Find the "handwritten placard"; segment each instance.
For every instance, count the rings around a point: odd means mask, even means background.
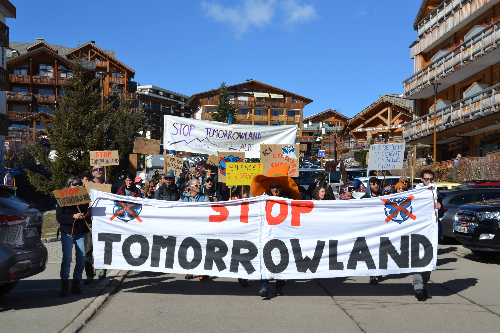
[[[401,169],[403,168],[403,164],[405,148],[405,143],[390,143],[388,144],[374,144],[370,146],[368,165],[368,170],[386,170]]]
[[[88,182],[84,184],[85,188],[90,192],[91,189],[97,189],[97,190],[102,192],[111,193],[111,185],[109,184],[100,184],[96,183]]]
[[[243,163],[245,160],[245,153],[237,152],[219,152],[218,155],[219,162],[218,173],[218,182],[226,183],[226,164],[229,163]]]
[[[160,146],[161,140],[149,139],[148,139],[141,137],[136,137],[134,142],[134,146],[133,153],[138,153],[150,155],[156,155],[160,154]]]
[[[290,177],[299,177],[299,144],[288,145],[276,144],[264,144],[260,146],[260,158],[263,165],[264,170],[264,174],[267,174],[268,170],[273,167],[284,164],[290,164],[289,173]]]
[[[117,150],[112,150],[114,151],[90,151],[90,165],[93,166],[98,165],[98,164],[103,166],[112,165],[119,165],[119,155]]]
[[[82,186],[83,187],[72,188],[53,191],[54,196],[56,199],[58,205],[62,207],[66,206],[70,206],[83,204],[91,202],[89,194],[86,188]]]
[[[253,179],[256,175],[263,174],[263,163],[226,163],[226,185],[231,186],[246,185],[250,185]]]
[[[218,167],[219,165],[219,159],[217,155],[209,155],[206,164],[210,166],[213,166]]]
[[[175,156],[173,155],[168,154],[166,155],[165,156],[165,162],[164,170],[165,172],[169,172],[169,171],[173,172],[175,177],[176,182],[179,178],[181,173],[182,173],[183,163],[183,159]]]

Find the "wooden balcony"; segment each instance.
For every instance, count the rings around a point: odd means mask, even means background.
[[[27,117],[34,115],[34,112],[23,112],[11,111],[7,111],[7,114],[9,118],[9,121],[19,121],[24,119]]]
[[[31,102],[33,98],[33,94],[29,93],[24,93],[7,91],[6,93],[6,97],[7,101],[16,101],[27,102]]]
[[[43,84],[56,85],[56,79],[55,77],[43,76],[32,76],[33,84]]]
[[[109,77],[109,82],[112,83],[121,84],[125,84],[125,78],[123,77]]]
[[[313,137],[311,136],[301,136],[300,141],[303,142],[313,142]]]
[[[263,121],[267,122],[268,118],[267,115],[254,115],[254,121]]]
[[[465,99],[460,100],[448,106],[437,110],[436,125],[436,129],[437,133],[446,131],[451,128],[455,127],[484,118],[495,113],[500,113],[500,84],[498,84],[471,96]],[[403,139],[410,142],[426,136],[433,135],[434,117],[433,112],[407,123],[403,127]],[[450,135],[452,137],[457,135],[458,129],[454,129]],[[477,129],[477,127],[473,127],[463,133]]]
[[[275,108],[280,108],[284,109],[285,108],[298,109],[300,108],[299,104],[295,103],[274,102],[266,101],[254,101],[234,100],[230,100],[230,104],[231,103],[235,105],[240,109],[247,108],[272,108],[277,109]],[[210,102],[209,106],[210,105],[216,105],[219,103],[215,100]]]
[[[4,68],[0,66],[0,90],[7,91],[9,88],[9,75],[8,71]]]
[[[418,72],[403,82],[404,86],[404,92],[407,98],[411,96],[423,89],[437,82],[465,66],[470,64],[476,60],[497,49],[497,45],[500,41],[500,31],[498,27],[500,20],[497,21],[480,32],[467,41],[459,45]],[[485,68],[491,66],[484,64]]]
[[[9,78],[10,82],[21,83],[30,83],[30,75],[25,75],[9,74]]]
[[[106,69],[108,65],[108,61],[95,61],[96,67],[106,67]]]
[[[286,116],[286,120],[287,124],[288,122],[292,123],[290,122],[296,122],[295,117],[296,116]],[[298,122],[300,122],[300,118],[299,116],[299,121],[297,121]]]
[[[245,115],[243,114],[239,114],[235,116],[238,121],[251,121],[252,119],[252,115],[250,114]]]
[[[0,21],[0,46],[3,47],[9,47],[9,28],[7,25]]]
[[[34,94],[35,97],[38,103],[54,103],[56,100],[56,96],[54,95],[38,94]]]
[[[70,85],[70,78],[64,78],[60,77],[57,79],[57,83],[60,85]]]
[[[418,40],[411,48],[411,55],[412,59],[416,55],[422,52],[427,52],[429,47],[444,37],[453,30],[458,30],[460,25],[464,25],[465,21],[479,11],[483,12],[494,4],[495,0],[446,0],[439,5],[428,15],[418,23]]]
[[[271,116],[271,122],[278,122],[279,120],[280,124],[284,124],[285,120],[285,116],[281,116],[281,115],[279,116]]]

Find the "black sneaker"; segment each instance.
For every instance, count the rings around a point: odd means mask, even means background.
[[[424,290],[422,289],[419,289],[415,290],[415,297],[420,301],[422,301],[426,299],[425,295],[426,293],[426,291],[424,295]]]
[[[379,282],[377,277],[375,276],[370,276],[370,284],[375,285],[379,284],[377,283]]]

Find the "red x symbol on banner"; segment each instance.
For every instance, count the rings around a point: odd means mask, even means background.
[[[136,215],[134,211],[129,208],[135,204],[133,203],[131,203],[127,205],[125,202],[118,202],[121,204],[123,208],[117,211],[110,219],[111,221],[118,216],[125,212],[127,212],[131,217],[136,219],[140,222],[142,222],[142,219],[138,218],[140,217]]]
[[[400,212],[409,216],[412,220],[416,220],[416,216],[411,213],[406,209],[404,207],[409,203],[410,203],[414,196],[410,196],[399,205],[398,204],[386,199],[379,199],[382,201],[386,204],[387,204],[395,208],[395,211],[391,214],[385,219],[385,222],[388,222],[395,218]]]

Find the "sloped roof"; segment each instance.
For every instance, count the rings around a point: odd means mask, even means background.
[[[45,52],[49,53],[50,54],[61,61],[62,62],[66,64],[68,64],[72,63],[72,60],[70,60],[65,57],[60,55],[61,54],[56,53],[51,49],[48,48],[44,45],[39,46],[41,47],[36,48],[32,51],[21,54],[18,56],[14,58],[8,58],[7,63],[7,65],[17,63],[26,59],[28,59],[32,56],[38,53]]]
[[[314,114],[306,118],[304,118],[304,122],[308,121],[308,120],[318,116],[320,116],[326,113],[334,113],[339,116],[339,117],[344,119],[347,120],[350,118],[346,116],[341,114],[335,110],[332,110],[330,109],[316,114]]]
[[[13,42],[9,42],[9,48],[17,51],[19,55],[22,55],[29,52],[28,48],[39,43],[33,43]],[[44,41],[45,44],[49,45],[52,49],[56,50],[58,54],[64,57],[69,53],[76,49],[76,48],[61,46],[63,45],[56,45],[50,44]],[[105,53],[114,58],[115,58],[115,51],[111,50],[104,50]]]
[[[135,71],[114,57],[114,51],[112,51],[113,53],[113,55],[108,54],[107,51],[100,48],[92,42],[88,42],[74,49],[68,53],[66,54],[69,55],[73,55],[78,51],[83,49],[89,46],[93,48],[102,53],[107,54],[112,57],[114,61],[115,61],[128,70],[135,74]]]
[[[413,113],[413,100],[407,99],[402,97],[398,94],[388,94],[384,95],[380,95],[378,99],[373,103],[364,109],[349,120],[349,124],[350,124],[369,112],[375,107],[380,104],[384,102],[393,104],[405,109],[412,113]]]
[[[247,84],[247,83],[252,82],[257,83],[272,89],[288,94],[288,95],[293,97],[294,96],[304,100],[305,101],[307,105],[308,104],[314,101],[313,100],[297,94],[281,89],[256,80],[249,80],[244,82],[236,84],[230,86],[226,86],[227,90],[230,90],[240,85]],[[219,88],[215,88],[217,89],[212,89],[208,91],[197,93],[192,95],[190,99],[186,102],[186,104],[190,104],[197,96],[205,94],[218,94]]]

